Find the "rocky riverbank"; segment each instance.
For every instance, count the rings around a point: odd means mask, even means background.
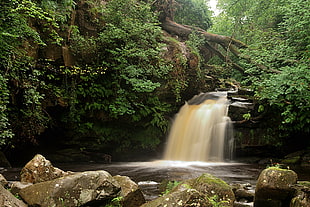
[[[166,193],[154,200],[150,201],[146,201],[142,192],[138,185],[127,176],[113,176],[108,172],[103,170],[99,170],[79,172],[64,171],[55,167],[41,155],[37,155],[23,167],[20,173],[20,181],[7,181],[1,174],[0,179],[1,184],[0,189],[0,206],[8,207],[11,206],[40,206],[45,207],[54,206],[58,207],[65,206],[113,206],[136,207],[140,206],[147,207],[158,207],[165,206],[169,207],[180,206],[233,206],[237,207],[248,206],[265,207],[271,206],[276,207],[288,206],[293,207],[305,207],[309,206],[310,200],[310,182],[306,181],[301,182],[297,182],[297,174],[291,170],[274,167],[268,168],[262,171],[258,179],[255,193],[251,185],[237,184],[229,185],[222,180],[209,174],[205,173],[196,178],[185,180],[177,183],[170,189],[168,184],[164,185],[163,189]]]

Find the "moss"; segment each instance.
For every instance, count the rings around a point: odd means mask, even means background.
[[[293,157],[287,158],[281,161],[282,163],[287,164],[297,164],[300,160],[300,156],[297,156]]]
[[[310,181],[298,181],[297,184],[310,188]]]
[[[213,184],[222,185],[226,187],[227,185],[227,183],[226,183],[222,180],[210,174],[206,173],[203,174],[198,178],[196,180],[197,183],[206,183]]]
[[[292,171],[290,170],[281,168],[276,166],[271,166],[273,167],[269,167],[266,169],[272,170],[285,171]]]

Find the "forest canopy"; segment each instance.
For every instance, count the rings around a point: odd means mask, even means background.
[[[168,128],[169,116],[176,111],[182,102],[187,100],[190,87],[198,94],[203,89],[195,86],[199,85],[211,90],[220,86],[224,79],[232,81],[241,87],[245,87],[254,91],[255,99],[260,106],[255,116],[269,115],[277,127],[276,131],[284,138],[297,134],[309,134],[310,114],[310,74],[309,70],[310,54],[310,0],[238,0],[218,0],[218,7],[221,12],[218,16],[213,16],[205,0],[112,0],[108,1],[90,0],[10,0],[0,2],[0,144],[2,148],[11,147],[20,143],[36,143],[41,135],[48,130],[58,128],[65,131],[73,143],[83,137],[94,139],[96,143],[112,143],[117,145],[119,150],[133,146],[147,148],[154,148],[160,143]],[[210,84],[206,77],[215,81]],[[132,126],[139,131],[134,133]],[[255,118],[254,114],[247,118]]]

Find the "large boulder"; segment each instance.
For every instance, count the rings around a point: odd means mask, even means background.
[[[192,206],[211,207],[216,205],[225,207],[226,206],[233,206],[234,201],[235,199],[234,194],[230,186],[222,180],[209,174],[206,173],[197,178],[187,180],[182,182],[174,188],[167,194],[155,200],[145,204],[141,207],[160,207],[165,206],[174,207],[181,206],[185,207],[188,206]]]
[[[266,169],[262,171],[258,179],[256,186],[254,204],[255,207],[276,207],[289,206],[289,204],[294,192],[292,185],[296,184],[297,180],[297,175],[294,171],[290,170],[282,169],[276,167],[272,167]]]
[[[32,160],[31,160],[22,168],[20,176],[21,176],[21,182],[32,183],[36,183],[53,180],[54,179],[67,175],[69,174],[53,166],[50,161],[45,158],[45,157],[39,154],[36,154]]]
[[[22,201],[18,199],[7,190],[1,185],[0,186],[0,206],[3,207],[27,207],[27,205]]]
[[[117,196],[120,190],[120,186],[119,185],[108,172],[102,170],[100,171],[88,171],[74,174],[59,178],[49,181],[37,183],[35,184],[20,190],[19,194],[23,199],[26,202],[31,206],[44,207],[49,207],[64,206],[69,207],[87,205],[93,203],[104,203],[108,200]]]
[[[145,203],[145,199],[143,194],[138,185],[128,177],[126,176],[122,176],[118,175],[113,177],[119,184],[121,188],[120,197],[122,197],[122,198],[121,202],[123,207],[135,207],[140,206]]]

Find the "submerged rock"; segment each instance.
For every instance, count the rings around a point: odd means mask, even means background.
[[[48,181],[61,177],[69,174],[53,166],[49,160],[48,160],[43,156],[39,154],[37,154],[36,156],[25,165],[21,171],[21,182],[32,183],[37,183],[41,182]]]
[[[258,179],[256,186],[254,204],[255,207],[276,207],[289,206],[290,201],[293,196],[294,191],[292,185],[296,184],[297,180],[297,175],[294,171],[290,170],[282,169],[276,167],[272,167],[262,171]]]
[[[80,206],[94,202],[103,203],[108,200],[117,196],[120,190],[120,186],[112,177],[108,172],[102,170],[100,171],[88,171],[74,174],[59,178],[49,181],[37,183],[35,184],[20,190],[19,194],[30,206],[45,207],[49,207],[64,206],[69,207]]]
[[[179,184],[174,188],[167,194],[155,200],[145,204],[141,207],[160,207],[167,206],[171,207],[184,206],[182,207],[191,206],[210,207],[218,205],[219,206],[233,206],[234,201],[235,199],[234,194],[230,186],[222,180],[209,174],[203,174],[197,178],[184,181]]]

